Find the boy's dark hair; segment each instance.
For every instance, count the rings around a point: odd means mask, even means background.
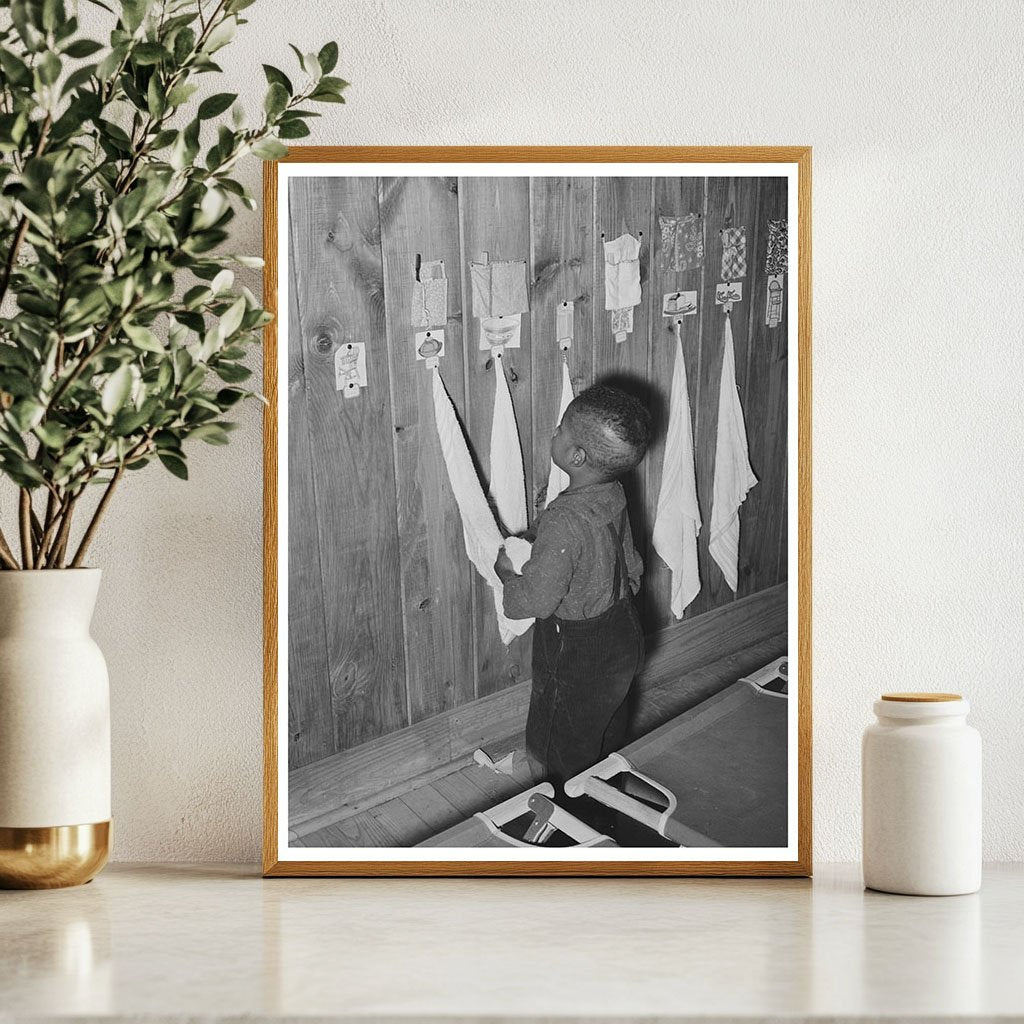
[[[643,459],[651,439],[651,418],[648,410],[638,399],[610,385],[596,384],[581,392],[570,405],[574,423],[579,425],[589,459],[611,477],[617,477],[630,470]]]

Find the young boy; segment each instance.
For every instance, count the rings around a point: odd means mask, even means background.
[[[532,663],[532,688],[526,731],[526,750],[544,766],[546,777],[558,785],[624,744],[630,711],[627,697],[644,655],[643,631],[631,597],[639,588],[643,564],[633,545],[620,477],[642,461],[650,440],[650,416],[642,404],[630,395],[607,385],[596,385],[582,392],[568,407],[551,441],[551,460],[569,476],[569,485],[540,515],[530,559],[517,575],[503,549],[494,567],[504,584],[504,612],[512,618],[535,617]]]

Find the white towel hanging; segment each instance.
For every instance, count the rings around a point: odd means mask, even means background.
[[[546,493],[545,507],[549,507],[552,502],[569,484],[569,476],[552,461],[549,476]],[[562,375],[562,386],[556,424],[560,424],[567,408],[574,398],[573,389],[567,361],[563,360]]]
[[[462,522],[464,541],[469,559],[491,589],[501,640],[506,645],[525,632],[533,624],[533,619],[510,620],[503,612],[503,586],[492,568],[502,545],[502,538],[481,487],[452,403],[438,371],[434,369],[432,382],[435,417],[443,457]]]
[[[679,330],[677,326],[668,426],[659,495],[653,533],[654,548],[671,570],[671,611],[678,620],[701,589],[697,552],[697,539],[702,525],[697,495],[692,427],[686,371]]]
[[[723,363],[720,386],[712,510],[709,540],[709,552],[720,568],[729,587],[736,592],[738,579],[739,509],[748,492],[758,481],[750,466],[743,413],[736,386],[734,346],[730,314],[725,314]]]
[[[524,533],[528,527],[525,477],[521,445],[511,396],[504,370],[502,357],[496,353],[492,359],[495,377],[495,391],[490,444],[490,495],[496,509],[500,524],[509,536]]]

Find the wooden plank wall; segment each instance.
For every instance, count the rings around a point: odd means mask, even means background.
[[[660,316],[663,292],[697,290],[699,314],[684,319],[682,335],[693,421],[698,491],[704,523],[698,547],[703,589],[685,614],[687,620],[787,580],[786,486],[787,362],[786,325],[765,327],[767,221],[786,218],[786,182],[776,178],[311,178],[289,182],[289,767],[306,765],[510,687],[530,677],[530,634],[503,648],[498,636],[489,591],[468,563],[434,428],[430,372],[414,358],[410,308],[416,258],[445,260],[449,307],[441,372],[486,485],[494,376],[490,353],[478,349],[479,323],[472,310],[468,263],[487,251],[491,259],[527,259],[531,312],[523,317],[521,349],[506,351],[505,365],[522,441],[531,523],[543,506],[549,446],[560,392],[561,355],[554,341],[555,308],[563,299],[575,302],[575,339],[567,360],[576,391],[598,380],[622,385],[647,401],[658,429],[649,457],[625,481],[634,536],[647,565],[640,604],[648,633],[671,627],[668,570],[649,546],[660,481],[674,349],[673,319]],[[723,355],[723,315],[713,302],[721,264],[721,228],[729,225],[746,227],[748,272],[732,316],[739,392],[745,413],[751,462],[759,481],[742,507],[738,593],[733,595],[708,552],[719,382]],[[621,346],[615,343],[604,307],[604,242],[626,231],[641,238],[642,303],[634,310],[634,331]],[[661,269],[658,216],[700,213],[705,225],[705,260],[700,269],[677,273]],[[355,340],[366,344],[369,387],[356,399],[345,399],[334,387],[334,351]]]

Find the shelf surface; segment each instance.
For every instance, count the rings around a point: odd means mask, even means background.
[[[910,1021],[939,1017],[1024,1018],[1024,865],[988,864],[980,894],[945,898],[900,897],[864,891],[858,865],[819,865],[814,880],[688,879],[262,879],[253,865],[122,865],[109,866],[93,883],[78,889],[0,893],[0,1022],[74,1015],[177,1021],[188,1019],[339,1017],[354,1019],[580,1018],[685,1020],[780,1017],[792,1020],[884,1017]]]

